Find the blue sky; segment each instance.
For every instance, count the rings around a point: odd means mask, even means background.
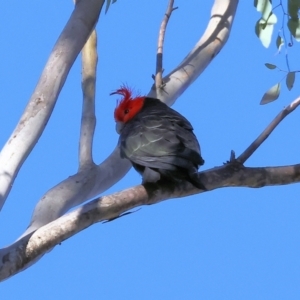
[[[225,188],[181,199],[171,200],[142,209],[135,213],[106,224],[97,224],[69,239],[44,256],[38,263],[0,285],[1,299],[85,299],[300,299],[300,219],[299,184],[257,189],[241,188]],[[258,105],[263,93],[282,78],[284,74],[266,69],[264,62],[274,63],[285,69],[284,54],[276,56],[275,40],[268,51],[262,46],[254,33],[254,27],[259,15],[250,1],[240,1],[230,39],[224,48],[199,78],[178,100],[173,107],[190,120],[201,145],[206,169],[221,165],[229,159],[230,151],[234,149],[238,156],[261,132],[280,110],[299,95],[299,82],[290,93],[284,87],[278,101],[265,106]],[[107,15],[101,14],[98,26],[99,63],[97,85],[97,125],[94,147],[94,158],[98,164],[108,156],[115,146],[118,138],[113,117],[116,97],[109,97],[109,93],[125,82],[144,93],[149,92],[155,67],[155,56],[158,30],[167,2],[162,0],[156,3],[127,0],[112,5]],[[0,137],[1,148],[9,137],[29,99],[49,54],[73,8],[72,1],[48,2],[34,0],[27,2],[13,0],[0,2],[1,20],[0,37],[2,41],[0,80],[1,84]],[[80,62],[77,58],[61,93],[53,115],[35,148],[23,166],[0,216],[0,246],[3,247],[13,242],[26,228],[36,203],[48,189],[77,171],[77,161],[81,103]],[[178,0],[167,30],[164,66],[167,73],[181,61],[202,35],[209,19],[212,1],[189,2]],[[284,120],[276,130],[247,162],[246,166],[258,167],[287,165],[299,163],[299,111],[296,110]],[[105,195],[140,183],[141,177],[132,170]],[[299,70],[298,44],[288,50],[292,69]]]

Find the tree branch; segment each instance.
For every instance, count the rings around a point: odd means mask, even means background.
[[[96,124],[95,107],[95,94],[96,72],[98,56],[97,55],[97,37],[95,29],[90,36],[88,40],[82,50],[82,80],[83,102],[82,113],[81,126],[79,148],[79,169],[89,167],[94,164],[92,156],[92,150],[94,133]]]
[[[271,133],[284,118],[298,107],[300,103],[300,97],[296,99],[281,111],[268,126],[258,137],[241,155],[236,160],[242,164],[257,150],[257,149],[268,137]]]
[[[55,45],[42,73],[38,83],[20,120],[11,136],[3,148],[0,154],[0,209],[2,208],[20,168],[28,156],[41,135],[50,117],[61,89],[64,84],[69,71],[73,63],[94,27],[98,19],[104,0],[80,0],[76,6],[68,22],[62,32]]]
[[[92,166],[89,168],[85,168],[74,175],[69,177],[48,191],[42,197],[37,204],[35,208],[29,225],[23,234],[19,238],[19,239],[29,234],[44,225],[58,218],[67,212],[71,208],[80,204],[102,193],[112,186],[112,178],[117,181],[121,179],[124,173],[130,169],[131,165],[130,161],[125,159],[120,159],[120,150],[117,146],[112,153],[104,162],[99,165]],[[117,169],[120,172],[116,172]]]
[[[20,238],[21,238],[36,230],[40,227],[50,222],[63,215],[72,205],[74,206],[82,203],[84,199],[89,199],[99,191],[97,186],[95,190],[96,183],[100,182],[100,184],[103,188],[103,192],[111,183],[110,177],[112,173],[114,174],[116,169],[124,168],[123,170],[129,169],[130,165],[129,160],[121,159],[119,163],[118,161],[120,157],[118,146],[111,156],[99,166],[93,166],[90,168],[78,173],[64,181],[46,193],[39,202],[35,209],[30,225]],[[300,97],[291,102],[291,104],[281,111],[271,123],[253,143],[235,160],[235,156],[232,152],[229,164],[233,168],[239,168],[246,160],[240,160],[240,157],[248,159],[261,144],[271,133],[280,122],[289,114],[297,108],[300,103]],[[209,182],[202,181],[205,186],[209,189]],[[103,179],[103,171],[107,176]],[[61,199],[69,200],[67,201],[62,201]]]
[[[174,4],[174,0],[169,0],[169,2],[166,13],[165,14],[162,22],[160,28],[158,40],[158,44],[156,60],[156,66],[155,85],[156,89],[161,89],[163,86],[162,74],[163,72],[163,51],[164,39],[167,25],[172,13],[178,7],[174,8],[173,6]]]
[[[35,208],[29,227],[22,235],[17,242],[6,248],[0,250],[0,278],[6,278],[8,273],[12,275],[17,272],[29,266],[29,261],[34,262],[33,257],[23,259],[23,255],[26,251],[26,242],[35,230],[58,218],[71,208],[103,192],[117,182],[127,173],[131,166],[130,161],[120,158],[119,148],[117,146],[110,156],[100,165],[82,169],[79,172],[63,181],[46,193],[40,200]],[[196,46],[180,65],[166,77],[167,84],[160,99],[171,105],[182,92],[196,79],[209,63],[212,59],[223,47],[229,36],[231,27],[238,2],[238,0],[215,0],[212,12],[212,16],[205,33]],[[87,15],[90,8],[90,13],[94,16],[97,10],[93,7],[98,0],[93,0],[87,1],[81,0],[77,5],[75,11],[79,9],[81,3]],[[72,35],[76,41],[80,27],[76,25],[77,20],[73,20]],[[68,51],[63,52],[68,54],[75,49],[68,44]],[[119,211],[117,209],[117,213],[105,217],[112,218],[118,215]],[[38,250],[34,255],[36,258],[43,253]],[[56,82],[53,74],[48,74],[55,84]],[[149,96],[156,97],[151,90]],[[97,9],[102,7],[103,1],[97,7]],[[80,20],[85,19],[85,15]],[[183,84],[178,84],[181,80]]]
[[[154,184],[150,184],[140,185],[109,196],[105,196],[94,200],[72,212],[43,227],[37,226],[37,218],[35,224],[31,224],[28,231],[14,244],[6,248],[0,249],[0,280],[3,280],[26,268],[36,261],[39,257],[61,242],[97,222],[108,220],[112,220],[127,211],[138,206],[152,204],[169,199],[182,197],[203,192],[188,182],[183,181],[179,184],[175,184],[168,182],[161,182]],[[208,191],[224,187],[248,187],[257,188],[265,186],[282,185],[300,182],[300,164],[280,167],[252,168],[248,168],[239,163],[235,164],[234,161],[225,165],[199,173],[200,180],[206,187]],[[277,116],[271,124],[278,123],[288,114],[294,110],[299,104],[299,97]],[[51,197],[61,197],[60,193],[54,194],[58,190],[54,188],[54,193]],[[97,181],[97,177],[91,170],[88,174]],[[40,209],[45,209],[48,205],[41,205]],[[51,209],[47,211],[51,215]],[[70,183],[75,183],[72,179]],[[69,187],[69,191],[74,189]],[[39,211],[38,216],[42,215]]]
[[[140,185],[108,196],[101,197],[92,201],[54,221],[42,227],[32,234],[25,236],[12,247],[2,249],[0,253],[0,280],[4,280],[27,267],[39,257],[60,243],[95,223],[106,220],[111,220],[118,217],[123,213],[138,206],[153,204],[169,199],[182,197],[203,192],[187,182],[182,182],[176,185],[165,181],[165,183]],[[291,166],[258,168],[247,168],[242,166],[235,168],[230,164],[199,173],[201,180],[208,190],[212,190],[224,187],[249,187],[256,188],[267,186],[279,185],[300,182],[300,164]]]
[[[176,100],[198,77],[221,50],[225,44],[229,36],[238,4],[238,0],[215,0],[212,8],[210,21],[202,37],[191,51],[178,66],[163,78],[164,88],[157,90],[155,84],[153,85],[149,94],[150,97],[157,98],[171,106]]]
[[[29,226],[21,237],[26,235],[44,225],[54,220],[62,215],[71,208],[84,202],[100,194],[112,186],[122,178],[129,170],[132,164],[127,160],[121,159],[118,146],[104,162],[97,166],[93,166],[69,177],[47,192],[39,201],[35,209]],[[213,58],[207,52],[207,46],[200,48],[202,44],[209,39],[209,33],[211,33],[212,37],[209,43],[209,49],[213,52],[219,52],[225,43],[229,35],[233,19],[238,1],[216,0],[212,10],[212,14],[218,13],[220,17],[223,21],[214,22],[210,21],[204,35],[198,43],[197,55],[189,55],[189,60],[185,60],[179,66],[187,65],[189,61],[194,64],[194,76],[199,75]],[[168,99],[163,99],[170,103],[174,103],[177,91],[173,91]],[[184,81],[184,89],[188,88],[192,81]],[[223,41],[222,43],[214,42],[217,37]],[[174,85],[174,89],[179,88],[183,92],[183,87]],[[199,60],[202,63],[195,63]],[[215,18],[213,14],[211,18]],[[170,82],[172,84],[173,78]]]

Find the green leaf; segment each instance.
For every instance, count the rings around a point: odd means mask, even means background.
[[[298,14],[300,7],[300,0],[288,0],[288,13],[291,19],[296,20],[298,19]]]
[[[105,15],[107,13],[109,8],[111,4],[113,4],[118,0],[111,0],[113,1],[109,0],[106,0],[106,2]]]
[[[278,50],[279,53],[281,49],[281,48],[284,44],[284,41],[280,35],[278,35],[276,41],[276,46]]]
[[[270,0],[255,0],[254,3],[255,8],[256,6],[257,11],[261,13],[262,15],[262,19],[266,20],[268,19],[270,14],[272,11],[272,4]]]
[[[274,27],[274,23],[275,25],[277,21],[277,17],[272,12],[267,20],[266,20],[262,18],[261,19],[257,21],[255,28],[255,32],[258,37],[261,41],[264,47],[268,48],[270,44]]]
[[[289,91],[292,89],[295,81],[295,72],[290,72],[287,74],[286,81],[286,85]]]
[[[298,19],[289,19],[288,22],[288,27],[291,33],[295,39],[299,42],[300,40],[300,20]]]
[[[277,83],[277,84],[270,88],[263,96],[260,103],[262,105],[267,104],[278,99],[280,92],[280,83]]]
[[[261,41],[264,47],[268,48],[270,44],[274,27],[274,23],[275,25],[277,23],[277,19],[276,15],[272,12],[272,1],[268,0],[254,0],[254,6],[256,7],[257,11],[261,13],[261,19],[256,22],[255,29],[256,34]]]
[[[107,13],[111,3],[111,0],[106,0],[106,4],[105,15]]]
[[[276,65],[268,63],[265,63],[265,66],[269,69],[275,69],[278,67]]]

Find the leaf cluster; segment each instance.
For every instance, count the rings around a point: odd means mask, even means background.
[[[266,67],[271,70],[278,70],[285,73],[284,77],[281,80],[266,91],[261,100],[260,104],[267,104],[279,98],[281,87],[281,81],[285,79],[286,86],[290,92],[295,83],[296,73],[300,71],[290,69],[288,54],[288,49],[294,45],[293,40],[300,42],[300,21],[299,16],[300,4],[300,0],[288,0],[284,3],[280,0],[277,5],[273,6],[272,0],[255,0],[254,5],[256,9],[261,15],[260,19],[256,23],[255,28],[255,32],[264,47],[268,48],[271,43],[275,24],[277,23],[278,19],[274,12],[276,9],[281,8],[282,16],[282,24],[277,36],[275,43],[277,49],[277,53],[280,53],[283,46],[286,48],[286,60],[287,70],[283,70],[276,65],[269,63],[265,63]],[[286,37],[285,30],[289,31],[289,41]],[[285,5],[287,6],[287,10],[285,9]]]

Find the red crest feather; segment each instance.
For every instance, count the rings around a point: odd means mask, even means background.
[[[117,106],[114,112],[114,117],[117,123],[118,122],[123,122],[125,123],[129,121],[142,109],[144,102],[145,97],[142,97],[138,95],[133,98],[132,95],[132,91],[129,87],[125,86],[121,86],[119,89],[111,93],[110,95],[119,95],[123,96],[123,98],[117,101]]]

